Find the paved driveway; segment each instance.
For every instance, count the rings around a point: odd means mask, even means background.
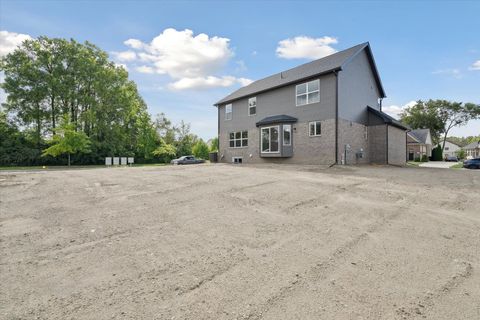
[[[442,168],[447,169],[456,164],[457,164],[456,162],[432,161],[431,162],[427,162],[419,164],[420,167],[438,168]]]

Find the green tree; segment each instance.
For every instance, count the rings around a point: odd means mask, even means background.
[[[219,142],[218,137],[214,137],[216,138],[211,139],[210,144],[210,151],[213,152],[217,152],[219,147]]]
[[[435,145],[441,141],[440,137],[443,137],[442,146],[442,151],[444,148],[445,142],[451,129],[455,127],[464,125],[471,120],[480,118],[480,106],[472,103],[453,102],[445,100],[429,100],[426,102],[419,100],[415,105],[406,109],[401,115],[401,121],[409,125],[414,129],[421,128],[430,128],[432,135],[432,139]]]
[[[209,148],[207,144],[201,139],[199,139],[195,144],[192,149],[192,151],[195,157],[202,159],[208,160],[209,158]]]
[[[71,163],[71,155],[78,153],[86,153],[90,152],[90,141],[86,134],[82,132],[77,132],[75,129],[75,125],[69,121],[68,117],[64,117],[61,125],[58,129],[56,133],[49,142],[51,146],[44,150],[42,154],[44,156],[50,156],[57,157],[64,154],[68,154],[68,167]]]
[[[458,159],[463,160],[461,159],[465,159],[466,155],[466,153],[464,149],[463,148],[461,149],[457,151],[456,150],[456,154],[458,158]]]
[[[152,153],[153,156],[160,158],[163,162],[167,163],[173,159],[176,155],[176,149],[174,145],[165,143],[166,142],[162,139],[161,138],[160,146],[155,149]]]
[[[77,132],[84,132],[90,139],[92,153],[82,154],[77,157],[81,163],[93,163],[102,161],[106,155],[126,155],[148,160],[152,157],[152,151],[159,146],[159,140],[145,103],[139,94],[135,83],[129,80],[127,71],[108,60],[108,54],[89,42],[79,43],[75,41],[56,38],[41,37],[26,41],[13,52],[0,59],[0,71],[4,71],[5,79],[1,86],[5,90],[7,97],[4,107],[9,116],[13,117],[20,128],[34,138],[37,151],[43,148],[45,139],[51,134],[56,135],[59,120],[67,116]]]

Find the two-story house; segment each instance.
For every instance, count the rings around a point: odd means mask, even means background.
[[[308,164],[345,164],[376,163],[401,165],[405,164],[406,142],[406,127],[382,111],[381,104],[385,94],[374,60],[369,43],[364,43],[353,47],[254,82],[247,86],[241,88],[217,102],[218,116],[219,162],[262,163],[268,162]]]

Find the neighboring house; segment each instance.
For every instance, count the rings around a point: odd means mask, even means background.
[[[381,111],[381,101],[385,95],[369,44],[365,43],[257,81],[234,92],[216,103],[218,113],[219,161],[228,162],[319,164],[342,164],[373,163],[405,165],[405,144],[407,127]]]
[[[432,154],[432,145],[431,134],[429,129],[416,129],[407,132],[407,161],[421,160],[423,156],[427,156],[427,160]]]
[[[462,148],[459,146],[447,140],[446,139],[445,144],[443,151],[443,159],[444,159],[449,156],[457,156],[457,152],[461,150]],[[442,146],[443,141],[438,145]]]
[[[480,157],[480,140],[475,142],[474,142],[467,145],[463,147],[464,151],[465,151],[465,155],[468,159]]]

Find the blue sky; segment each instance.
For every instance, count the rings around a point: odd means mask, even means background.
[[[131,79],[135,80],[152,116],[162,111],[176,123],[182,119],[191,123],[193,132],[207,139],[216,135],[217,118],[213,103],[246,83],[295,66],[334,51],[341,50],[366,41],[370,42],[387,95],[384,104],[385,109],[393,114],[412,101],[431,98],[480,103],[480,2],[409,1],[395,2],[316,2],[232,1],[226,2],[101,1],[18,1],[0,0],[0,30],[6,31],[11,41],[14,34],[70,38],[82,41],[88,40],[111,54],[112,60],[127,66]],[[453,130],[452,135],[480,135],[480,120]],[[4,44],[0,52],[8,50]]]

